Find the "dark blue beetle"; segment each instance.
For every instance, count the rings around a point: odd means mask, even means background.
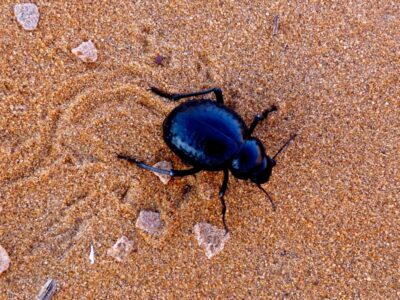
[[[216,97],[216,102],[208,99],[190,100],[179,105],[168,115],[163,124],[163,136],[166,143],[183,161],[193,167],[186,170],[168,170],[152,167],[126,155],[118,155],[118,158],[124,159],[135,164],[140,167],[155,172],[170,175],[176,177],[181,177],[194,174],[202,170],[217,171],[224,171],[224,178],[219,194],[222,207],[222,217],[225,230],[229,232],[225,220],[226,207],[224,197],[227,188],[229,170],[235,178],[253,181],[267,196],[274,211],[276,207],[267,192],[260,185],[267,182],[276,163],[275,159],[279,154],[290,142],[296,135],[292,135],[289,139],[272,158],[266,155],[264,146],[260,140],[251,136],[258,123],[264,119],[272,112],[278,110],[273,106],[254,118],[249,128],[238,114],[224,105],[222,92],[220,88],[216,88],[185,94],[170,94],[153,87],[151,91],[160,96],[175,101],[189,97],[201,95],[213,92]]]

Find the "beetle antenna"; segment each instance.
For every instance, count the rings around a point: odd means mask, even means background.
[[[262,188],[260,184],[257,184],[258,188],[262,190],[267,196],[271,204],[273,212],[274,211],[276,211],[276,207],[272,199],[266,190]]]
[[[276,157],[284,150],[297,135],[296,133],[293,133],[283,146],[281,147],[273,157],[272,159],[275,160]]]

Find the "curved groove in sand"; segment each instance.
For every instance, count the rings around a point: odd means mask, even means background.
[[[63,151],[62,138],[65,129],[73,127],[69,121],[76,120],[78,116],[85,120],[93,112],[89,109],[100,109],[95,105],[105,105],[104,100],[112,101],[114,97],[124,102],[124,97],[128,98],[136,95],[135,102],[130,103],[133,107],[138,106],[142,109],[146,109],[148,113],[159,115],[160,123],[162,118],[173,105],[165,102],[160,106],[160,100],[153,96],[147,91],[148,81],[141,73],[140,68],[136,64],[120,66],[113,70],[109,70],[115,66],[103,64],[100,68],[78,76],[59,86],[55,92],[48,97],[48,108],[45,118],[38,125],[41,131],[34,134],[35,136],[26,140],[11,154],[2,158],[0,180],[3,184],[3,188],[16,182],[42,173],[61,160]],[[104,88],[99,91],[99,81]],[[87,102],[92,99],[92,103]]]

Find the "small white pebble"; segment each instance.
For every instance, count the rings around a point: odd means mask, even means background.
[[[94,264],[95,260],[95,257],[94,248],[92,244],[90,245],[90,249],[89,260],[90,264]]]
[[[226,242],[229,238],[229,232],[227,235],[224,229],[220,229],[208,223],[202,222],[194,225],[194,232],[199,245],[205,249],[205,253],[208,259],[211,259],[215,255],[222,251]]]
[[[7,270],[9,268],[10,264],[10,258],[8,254],[4,248],[0,245],[0,274]]]
[[[107,255],[113,257],[118,261],[121,262],[125,261],[129,254],[133,251],[134,247],[134,245],[133,241],[130,241],[126,236],[122,236],[122,237],[118,239],[116,243],[109,249],[107,251]]]
[[[84,62],[88,63],[97,61],[97,50],[94,44],[90,39],[89,41],[81,43],[78,47],[72,49],[71,52]]]
[[[39,19],[40,14],[39,13],[38,8],[35,4],[31,3],[23,3],[21,4],[15,4],[14,7],[14,14],[16,17],[19,24],[26,30],[31,31],[36,29]]]
[[[163,161],[161,161],[157,163],[152,166],[161,169],[170,170],[172,169],[172,165],[171,162]],[[170,181],[171,177],[170,175],[162,174],[156,172],[152,172],[158,177],[159,177],[160,181],[164,184],[166,184]]]
[[[164,223],[161,219],[160,215],[158,212],[148,211],[141,211],[138,218],[136,222],[136,227],[137,227],[147,233],[154,235],[159,235],[161,234],[164,227]]]

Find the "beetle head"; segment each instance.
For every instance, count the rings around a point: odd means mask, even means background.
[[[261,184],[267,182],[272,172],[273,167],[276,165],[276,158],[289,144],[296,136],[296,134],[292,134],[290,138],[277,152],[272,158],[266,155],[263,145],[257,138],[251,138],[245,141],[237,156],[232,160],[230,170],[234,176],[240,179],[250,179],[254,183],[265,193],[269,200],[274,211],[276,210],[275,204],[267,191],[262,188]]]
[[[230,169],[232,173],[236,178],[243,179],[249,179],[253,182],[259,185],[268,181],[270,176],[272,172],[272,169],[276,164],[275,160],[269,157],[265,154],[265,150],[261,142],[256,138],[251,138],[245,141],[237,156],[232,160],[231,164]]]
[[[276,161],[268,156],[266,154],[265,156],[262,164],[259,168],[258,171],[254,173],[250,180],[258,185],[265,183],[269,180],[270,177],[272,172],[272,168],[276,165]]]

